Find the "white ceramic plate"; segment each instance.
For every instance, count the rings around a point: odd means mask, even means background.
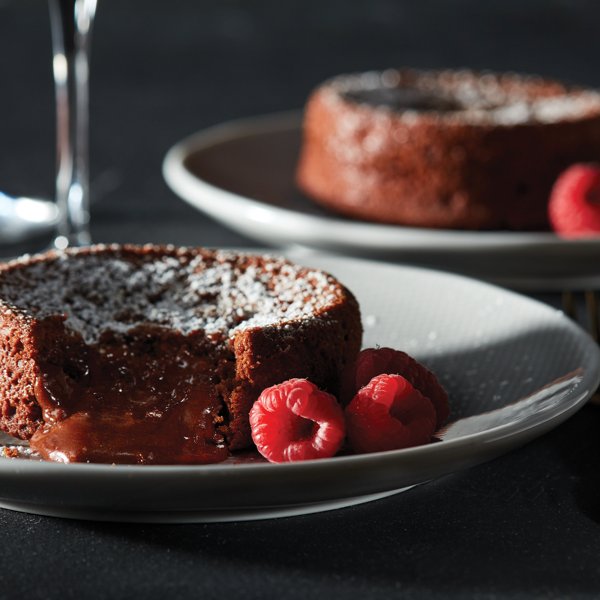
[[[372,500],[482,462],[514,448],[552,429],[579,408],[597,387],[600,377],[600,351],[590,338],[560,312],[508,291],[456,275],[343,258],[312,256],[310,265],[331,271],[354,291],[362,307],[366,346],[387,345],[408,351],[432,367],[450,393],[452,422],[438,443],[405,450],[283,465],[256,464],[193,466],[122,466],[50,463],[24,459],[0,458],[0,506],[42,514],[70,517],[135,521],[173,522],[252,519],[308,513]]]
[[[299,113],[286,113],[230,122],[200,132],[175,145],[166,155],[163,166],[164,177],[173,191],[190,204],[238,232],[265,243],[277,246],[296,244],[348,254],[397,260],[407,263],[443,268],[511,283],[526,280],[531,288],[533,279],[539,282],[536,287],[548,287],[554,278],[597,275],[600,238],[574,241],[563,240],[549,232],[478,232],[426,229],[384,225],[347,219],[321,209],[298,191],[293,180],[301,139],[301,118]]]

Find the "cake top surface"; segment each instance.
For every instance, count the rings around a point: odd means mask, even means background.
[[[448,71],[421,71],[409,69],[378,71],[337,76],[321,85],[320,91],[329,103],[349,102],[374,108],[383,116],[393,114],[407,122],[426,117],[450,122],[498,125],[517,125],[531,123],[553,123],[600,115],[600,91],[569,87],[559,82],[536,77],[512,74],[478,73],[466,70]]]
[[[140,247],[108,246],[95,246],[88,250],[69,250],[17,260],[0,269],[0,307],[5,311],[16,311],[27,319],[41,319],[54,315],[65,315],[67,328],[80,333],[88,344],[96,343],[103,331],[126,332],[141,324],[151,324],[170,328],[187,335],[195,331],[231,336],[243,329],[269,326],[312,317],[337,302],[344,293],[342,286],[331,276],[321,271],[304,268],[279,258],[222,251],[149,246]]]

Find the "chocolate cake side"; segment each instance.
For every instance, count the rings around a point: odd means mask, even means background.
[[[230,443],[232,449],[247,447],[250,437],[248,411],[263,389],[294,377],[307,378],[320,388],[338,396],[340,392],[345,370],[352,365],[361,345],[362,329],[358,317],[359,311],[357,301],[346,291],[344,300],[326,310],[319,313],[312,323],[299,321],[288,323],[282,327],[272,326],[254,329],[238,334],[233,342],[236,359],[236,380],[238,384],[230,396]]]
[[[177,449],[176,462],[212,462],[223,458],[222,450],[242,449],[251,443],[247,412],[263,388],[292,377],[307,377],[325,389],[337,393],[345,367],[353,361],[360,347],[362,332],[358,305],[351,293],[329,275],[276,259],[170,247],[101,246],[48,254],[0,267],[0,429],[23,439],[48,440],[73,424],[73,436],[102,445],[102,439],[93,430],[99,423],[109,437],[111,429],[125,439],[128,432],[142,431],[144,436],[161,436],[161,422],[183,437],[204,436],[200,447]],[[171,445],[157,438],[156,453],[151,450],[151,441],[143,441],[147,449],[138,456],[122,438],[122,452],[113,462],[170,462]],[[89,449],[72,459],[104,462],[110,451]],[[83,279],[73,291],[73,273]],[[59,449],[52,459],[69,460]],[[198,411],[208,416],[196,423]],[[185,432],[177,421],[185,422]]]
[[[310,197],[333,211],[364,220],[422,227],[468,229],[548,229],[547,204],[550,188],[561,171],[575,162],[600,160],[600,93],[534,77],[460,71],[416,71],[407,69],[336,77],[320,86],[309,98],[305,113],[303,146],[297,171],[298,186]]]
[[[39,376],[36,360],[38,354],[36,336],[33,330],[35,326],[30,318],[6,306],[1,306],[0,311],[0,429],[18,438],[29,439],[43,423],[41,407],[37,401],[35,389]]]

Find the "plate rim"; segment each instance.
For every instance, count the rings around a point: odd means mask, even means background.
[[[280,207],[221,188],[199,177],[186,167],[186,160],[194,154],[220,144],[240,138],[300,129],[302,111],[293,110],[235,119],[216,124],[189,135],[173,145],[165,154],[162,165],[163,176],[170,189],[184,201],[230,227],[252,237],[255,226],[270,227],[278,240],[294,239],[297,243],[309,245],[315,235],[326,235],[334,244],[343,243],[351,236],[354,247],[364,250],[383,250],[393,252],[418,249],[424,253],[450,251],[454,253],[513,251],[536,248],[600,248],[600,238],[563,239],[551,232],[475,231],[417,228],[349,220],[334,216],[313,215],[292,209]],[[309,237],[297,232],[299,220],[313,232]],[[243,212],[243,219],[230,218]],[[431,240],[424,244],[424,235]],[[369,233],[368,243],[363,237]]]

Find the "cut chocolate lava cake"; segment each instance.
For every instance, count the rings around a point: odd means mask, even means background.
[[[352,294],[330,275],[276,258],[188,248],[111,245],[55,252],[17,260],[0,267],[0,428],[13,436],[30,440],[31,446],[45,458],[62,462],[79,461],[131,463],[209,463],[225,459],[231,451],[251,446],[248,411],[264,388],[292,377],[305,377],[332,393],[337,393],[346,366],[351,364],[360,348],[362,332],[358,305]]]

